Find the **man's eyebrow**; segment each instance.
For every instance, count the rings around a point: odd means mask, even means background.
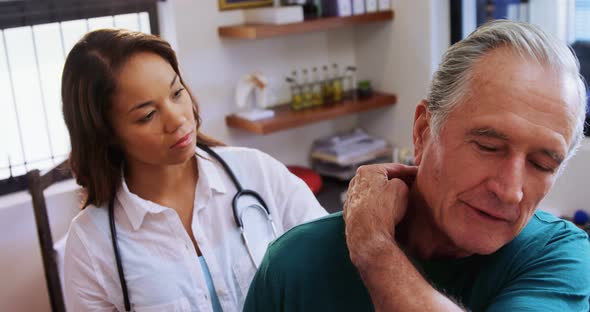
[[[468,135],[472,136],[485,137],[500,139],[501,140],[506,141],[510,138],[506,134],[498,131],[492,128],[486,127],[482,128],[477,128],[473,129],[468,132]]]
[[[563,157],[560,153],[550,150],[546,149],[542,149],[541,152],[546,155],[552,159],[560,165],[564,160],[564,155]]]
[[[485,127],[483,128],[479,128],[473,129],[468,132],[468,135],[472,136],[481,137],[486,137],[498,139],[505,141],[509,140],[509,136],[492,128]],[[544,148],[539,151],[549,157],[559,164],[563,162],[565,158],[562,154],[553,150],[548,149]]]

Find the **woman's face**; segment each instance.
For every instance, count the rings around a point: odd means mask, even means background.
[[[160,166],[182,164],[193,156],[196,139],[196,127],[192,100],[173,68],[166,60],[154,53],[141,52],[134,55],[127,61],[121,69],[117,78],[117,89],[113,99],[113,106],[111,112],[111,118],[117,141],[123,152],[128,165],[139,164]]]

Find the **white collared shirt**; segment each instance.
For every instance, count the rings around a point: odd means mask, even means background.
[[[212,307],[206,282],[193,244],[174,210],[143,199],[130,192],[123,179],[122,187],[118,190],[114,207],[118,242],[132,309],[136,311],[211,311]],[[197,149],[198,154],[205,157],[197,157],[199,177],[196,187],[192,225],[194,237],[209,267],[217,295],[224,311],[241,311],[251,281],[256,269],[249,257],[235,222],[231,202],[237,190],[222,166],[204,151]],[[123,297],[116,267],[110,232],[107,207],[89,206],[78,214],[72,222],[68,235],[65,254],[65,298],[68,311],[124,311]],[[275,222],[278,236],[294,226],[326,215],[326,211],[321,207],[305,183],[287,170],[285,166],[268,155],[253,149],[230,147],[215,147],[215,151],[226,161],[243,187],[258,192],[266,203]],[[244,210],[245,226],[249,241],[257,262],[262,258],[268,242],[272,239],[269,225],[255,209]],[[254,199],[246,198],[237,207],[245,207]]]

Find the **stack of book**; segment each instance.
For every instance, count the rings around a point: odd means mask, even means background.
[[[392,158],[392,149],[387,142],[383,139],[371,136],[361,129],[356,129],[349,132],[341,133],[328,137],[318,139],[314,142],[311,155],[313,169],[321,175],[346,180],[351,179],[359,166],[366,164],[385,162],[391,162]]]

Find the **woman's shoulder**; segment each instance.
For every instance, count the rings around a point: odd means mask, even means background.
[[[222,146],[224,147],[214,147],[213,151],[219,155],[227,164],[231,170],[242,183],[244,187],[255,189],[276,189],[282,186],[291,186],[293,176],[289,172],[285,165],[271,156],[257,149],[241,147]]]
[[[251,166],[262,166],[266,167],[280,165],[280,166],[285,166],[277,160],[275,158],[264,152],[254,148],[243,147],[233,146],[218,146],[212,148],[215,152],[221,156],[226,162],[231,163],[236,165]]]
[[[221,155],[235,155],[249,157],[259,157],[263,155],[270,157],[265,153],[257,149],[253,148],[237,146],[216,146],[211,148],[217,153]]]
[[[80,211],[71,221],[69,231],[69,235],[73,234],[79,236],[86,236],[87,232],[95,231],[98,228],[102,228],[108,224],[108,214],[107,207],[90,205]]]
[[[103,251],[95,247],[104,245],[104,241],[108,238],[108,215],[106,207],[98,207],[93,205],[89,205],[78,213],[71,221],[65,244],[65,258],[73,258],[86,259],[91,254],[95,255]]]
[[[79,212],[72,220],[72,224],[77,224],[86,222],[103,217],[103,216],[107,216],[107,209],[106,205],[97,206],[92,204],[90,204]]]

